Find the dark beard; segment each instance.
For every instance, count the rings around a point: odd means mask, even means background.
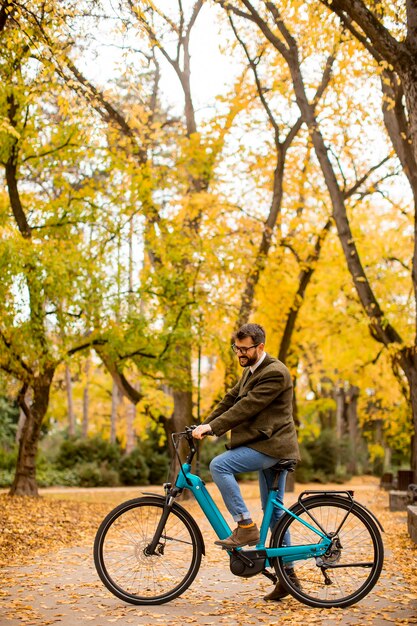
[[[239,363],[241,366],[242,367],[249,367],[254,365],[257,361],[258,360],[257,356],[252,357],[246,356],[244,357],[240,356],[239,359]],[[242,357],[244,360],[244,362],[241,362]]]

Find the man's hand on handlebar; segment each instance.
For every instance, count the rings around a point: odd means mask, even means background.
[[[192,436],[197,439],[200,440],[209,435],[213,435],[213,433],[210,425],[208,424],[202,424],[198,426],[192,431]]]

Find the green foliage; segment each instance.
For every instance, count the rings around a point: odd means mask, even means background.
[[[169,464],[169,458],[166,448],[161,446],[156,432],[149,431],[146,438],[138,439],[136,447],[126,456],[119,444],[112,444],[98,436],[87,438],[77,437],[63,438],[62,434],[56,434],[52,437],[56,447],[49,445],[51,442],[45,438],[37,460],[37,481],[42,488],[55,485],[88,487],[159,484],[167,479]],[[8,454],[0,448],[0,480],[3,487],[12,483],[12,473],[16,460],[16,451]]]
[[[16,405],[10,402],[7,398],[0,396],[0,440],[2,445],[13,446],[15,438],[18,418],[19,416],[19,411]]]
[[[116,486],[120,484],[119,473],[116,469],[112,468],[109,463],[105,462],[98,464],[95,462],[86,462],[78,465],[76,469],[77,482],[79,486],[83,487]]]
[[[348,467],[353,455],[360,455],[358,471],[361,471],[366,460],[363,457],[362,446],[358,446],[358,450],[352,450],[348,438],[343,438],[339,441],[336,437],[334,431],[325,428],[317,437],[305,441],[300,445],[301,461],[297,466],[296,473],[296,481],[302,483],[311,481],[315,482],[324,483],[329,481],[336,482],[343,482],[351,477]]]
[[[340,446],[336,438],[335,433],[329,430],[325,430],[320,433],[318,438],[309,442],[306,446],[310,453],[314,470],[321,472],[325,475],[330,476],[334,473],[339,460]]]
[[[58,486],[73,487],[80,486],[80,480],[78,474],[75,470],[70,469],[58,470],[52,466],[46,464],[37,469],[36,477],[39,486],[45,488],[45,487]]]
[[[170,462],[167,452],[155,452],[148,461],[149,469],[149,484],[160,484],[167,481],[168,477]]]
[[[110,79],[92,99],[97,87],[78,89],[66,57],[77,59],[90,48],[90,18],[74,17],[55,2],[51,11],[40,11],[37,1],[29,0],[27,11],[13,11],[2,32],[0,115],[0,161],[5,165],[12,155],[18,165],[15,183],[32,234],[23,237],[15,218],[8,186],[0,195],[0,316],[5,340],[0,343],[0,366],[19,380],[31,369],[38,371],[45,360],[65,361],[69,351],[89,338],[100,347],[104,361],[126,370],[134,365],[144,398],[137,408],[145,419],[171,415],[172,409],[161,387],[192,391],[193,348],[197,335],[202,337],[203,358],[213,362],[229,339],[250,268],[259,266],[255,261],[273,188],[274,140],[248,72],[205,113],[203,125],[191,133],[155,100],[153,79],[160,70],[137,56],[137,50],[125,48],[117,87]],[[375,172],[375,154],[388,152],[373,77],[375,70],[348,36],[339,41],[339,30],[306,3],[290,28],[303,53],[303,72],[313,94],[317,90],[320,64],[324,67],[330,54],[337,56],[323,100],[317,100],[317,117],[322,121],[346,193],[364,179],[352,201],[352,226],[383,309],[408,343],[415,303],[408,297],[410,276],[406,269],[412,250],[410,215],[393,165]],[[385,440],[399,452],[410,444],[411,420],[390,369],[391,356],[378,357],[364,320],[334,231],[328,236],[298,321],[293,347],[299,370],[297,394],[301,398],[303,380],[316,387],[324,374],[352,381],[361,372],[358,385],[385,397]],[[252,310],[267,329],[269,346],[278,346],[287,314],[303,303],[294,301],[297,282],[330,209],[329,198],[315,158],[311,158],[311,136],[303,127],[286,157],[284,195],[279,212],[280,227],[267,233],[275,243],[259,267],[261,276]],[[145,438],[130,456],[98,438],[68,441],[60,447],[56,465],[53,450],[37,473],[43,482],[80,480],[92,484],[116,480],[161,482],[168,467],[167,453]],[[326,430],[334,425],[334,399],[320,398],[300,407],[301,439],[304,443],[304,460],[296,472],[309,478],[340,477],[352,452],[346,444],[336,444]],[[259,66],[264,96],[284,135],[298,115],[288,69],[268,42],[262,42]],[[109,45],[117,42],[122,28],[142,33],[143,49],[155,46],[143,25],[114,15],[114,33],[108,28]],[[174,19],[163,26],[155,20],[157,45],[172,44],[179,34]],[[221,388],[220,369],[203,375],[203,396],[211,401]],[[223,448],[223,442],[205,441],[201,449],[201,473],[209,480],[208,460]],[[15,419],[4,413],[0,401],[0,441],[13,442]],[[242,64],[237,47],[228,52],[228,62]],[[102,432],[96,413],[91,432]],[[156,11],[147,2],[144,20]],[[108,395],[102,413],[107,419],[110,400]],[[374,150],[370,137],[378,137],[378,150]],[[111,116],[107,97],[118,114]],[[254,55],[259,40],[251,37]],[[127,249],[138,249],[131,259]],[[59,404],[65,406],[62,387]]]
[[[144,438],[138,439],[137,446],[143,453],[143,457],[149,469],[149,474],[148,478],[149,484],[160,484],[164,482],[168,479],[168,475],[170,462],[168,451],[166,445],[161,443],[161,437],[157,430],[147,428]]]
[[[330,397],[319,397],[312,400],[299,401],[298,405],[299,415],[302,426],[300,433],[300,440],[310,439],[318,436],[322,428],[328,428],[334,426],[335,420],[336,404],[334,399]]]
[[[106,462],[116,469],[119,465],[122,453],[120,447],[105,440],[98,436],[90,438],[69,438],[63,442],[59,451],[56,461],[56,468],[63,469],[73,468],[75,465],[85,463],[93,463],[98,464]]]
[[[16,465],[17,455],[18,450],[16,445],[12,449],[8,448],[0,447],[0,469],[6,470],[10,470],[10,471],[14,469]]]
[[[126,485],[144,485],[149,484],[149,477],[150,471],[143,454],[141,447],[136,447],[132,452],[121,460],[119,473],[122,483]]]
[[[200,475],[203,480],[210,483],[212,479],[209,469],[209,464],[214,457],[226,451],[225,450],[226,437],[222,437],[215,439],[211,437],[206,437],[200,444]]]
[[[6,469],[0,469],[0,488],[5,488],[10,487],[13,481],[13,478],[14,474],[12,470]]]

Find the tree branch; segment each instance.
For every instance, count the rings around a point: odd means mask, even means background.
[[[408,30],[406,38],[406,43],[409,48],[413,50],[415,55],[417,55],[417,5],[416,0],[406,0],[406,4],[407,24]]]
[[[10,354],[12,358],[17,361],[17,362],[24,371],[31,376],[33,376],[33,370],[26,364],[21,356],[14,351],[12,344],[6,337],[3,331],[0,329],[0,336],[7,350]],[[16,378],[19,378],[18,374]]]
[[[133,404],[137,404],[143,397],[143,394],[140,392],[128,382],[124,374],[119,371],[116,363],[105,353],[106,352],[96,348],[96,351],[102,360],[106,368],[111,375],[118,388]]]
[[[351,197],[363,184],[369,178],[371,174],[377,170],[392,157],[388,154],[384,159],[374,166],[373,166],[358,180],[355,183],[350,189],[344,191],[343,195],[345,199]]]
[[[35,154],[29,155],[22,159],[21,162],[24,163],[31,159],[42,158],[48,156],[57,152],[66,147],[72,147],[70,146],[78,147],[79,144],[71,143],[72,134],[64,143],[54,148]]]
[[[403,101],[404,95],[403,87],[395,73],[385,68],[381,76],[381,84],[383,95],[383,102],[382,106],[385,126],[395,151],[400,161],[405,174],[407,177],[417,201],[417,164],[412,147],[408,121],[405,113]]]
[[[103,338],[95,338],[97,339],[92,339],[85,342],[68,350],[67,353],[68,356],[71,356],[75,354],[88,348],[106,345],[108,344],[108,340]]]
[[[247,46],[243,40],[239,35],[234,23],[232,16],[229,14],[228,18],[235,37],[243,49],[248,62],[254,76],[256,86],[259,98],[266,112],[268,118],[274,130],[276,147],[279,147],[279,141],[280,129],[273,115],[265,96],[265,92],[261,84],[257,69],[257,64],[253,58],[251,57]],[[262,52],[258,57],[258,63],[261,57]]]
[[[329,231],[333,223],[333,219],[329,218],[319,234],[313,249],[308,256],[306,261],[301,263],[303,268],[300,272],[298,279],[298,287],[288,314],[286,321],[285,326],[280,345],[278,357],[282,362],[286,362],[297,318],[301,307],[304,301],[306,291],[313,275],[322,250],[323,245]]]
[[[27,239],[31,237],[31,229],[27,220],[25,212],[21,201],[17,183],[18,140],[18,138],[14,137],[11,145],[9,157],[5,165],[7,186],[11,206],[17,225],[22,236]],[[17,113],[18,109],[13,93],[7,97],[8,107],[8,115],[11,126],[15,129],[17,128]]]
[[[393,343],[402,343],[402,339],[385,317],[374,294],[362,264],[347,214],[343,193],[339,186],[315,113],[314,106],[308,101],[300,65],[297,43],[291,36],[287,37],[288,49],[279,41],[262,18],[256,13],[256,22],[259,28],[282,55],[288,65],[292,77],[295,95],[303,120],[307,125],[311,135],[311,139],[332,201],[333,214],[349,271],[351,275],[361,303],[368,318],[370,331],[377,340],[386,345]],[[271,12],[275,14],[275,19],[279,25],[280,16],[272,3],[268,3]],[[287,29],[283,24],[279,30],[285,33]],[[250,6],[249,0],[243,0],[246,7]],[[354,0],[355,6],[358,0]]]
[[[131,128],[126,119],[104,96],[101,91],[96,88],[78,69],[70,59],[66,57],[65,62],[67,67],[75,77],[84,90],[84,95],[93,107],[107,123],[112,122],[118,126],[124,136],[130,139],[134,148],[134,153],[141,164],[145,164],[147,160],[147,153],[145,148],[139,146],[137,133]],[[61,75],[68,82],[67,78],[64,73],[60,70]],[[71,85],[74,90],[77,91],[77,85]]]
[[[9,0],[4,0],[2,3],[0,10],[0,32],[2,32],[5,28],[8,20],[14,10],[13,3]]]
[[[376,52],[394,67],[398,67],[398,63],[404,61],[408,63],[410,59],[405,46],[402,42],[398,42],[383,25],[381,21],[368,9],[362,0],[319,0],[322,4],[339,15],[344,23],[344,15],[349,16],[363,31],[368,38]]]

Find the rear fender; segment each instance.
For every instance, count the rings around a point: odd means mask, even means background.
[[[373,512],[367,508],[367,507],[356,500],[353,499],[353,491],[349,491],[329,490],[330,491],[322,490],[324,491],[304,492],[307,493],[315,493],[311,496],[303,499],[300,501],[305,504],[309,502],[322,495],[327,495],[325,496],[333,495],[339,498],[344,498],[343,493],[348,493],[351,499],[355,505],[365,511],[369,515],[370,515],[382,532],[385,532],[380,522]],[[300,500],[289,508],[290,510],[296,507]]]
[[[385,532],[381,524],[373,512],[371,511],[364,505],[353,499],[354,505],[361,509],[373,519],[382,532]],[[329,495],[332,493],[328,491],[321,492],[317,491],[315,494],[302,500],[302,504],[307,505],[308,503],[316,501],[320,499],[320,492],[323,495]],[[270,547],[274,547],[274,536],[278,529],[281,523],[284,523],[284,514],[278,520],[271,534]],[[299,513],[299,510],[301,505],[298,500],[287,509],[295,513]],[[341,491],[336,493],[335,498],[344,498],[340,495]],[[346,501],[346,498],[343,499]]]

